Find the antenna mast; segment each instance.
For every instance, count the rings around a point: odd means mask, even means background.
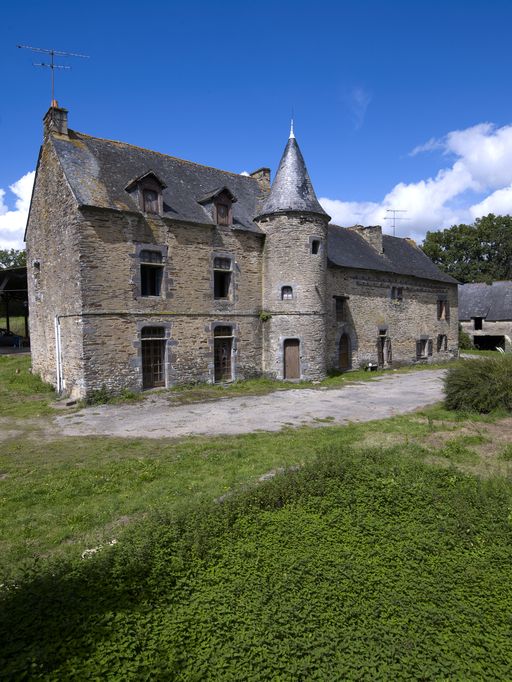
[[[26,45],[17,45],[17,48],[26,49],[36,52],[50,55],[50,63],[41,62],[43,63],[33,63],[34,66],[43,67],[48,67],[51,71],[51,108],[56,107],[57,103],[55,99],[55,74],[54,76],[55,69],[71,69],[71,66],[56,64],[55,61],[55,57],[72,57],[89,58],[89,56],[83,54],[60,51],[53,49],[40,48]]]
[[[392,213],[392,216],[387,216],[383,219],[388,220],[392,220],[393,222],[392,226],[393,230],[393,236],[395,236],[396,222],[396,220],[406,220],[406,218],[395,215],[398,213],[406,213],[407,211],[408,210],[400,209],[386,209],[387,214],[388,213]]]

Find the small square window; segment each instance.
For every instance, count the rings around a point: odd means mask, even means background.
[[[483,326],[483,318],[479,317],[475,317],[474,320],[474,330],[482,330]]]
[[[281,300],[292,300],[293,298],[293,288],[290,286],[283,286],[281,289]]]
[[[313,239],[311,243],[311,252],[313,255],[317,255],[319,253],[320,249],[320,240],[316,239]]]
[[[392,287],[391,290],[391,299],[395,301],[402,301],[403,299],[403,287]]]

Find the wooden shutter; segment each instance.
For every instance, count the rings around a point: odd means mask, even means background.
[[[388,336],[385,341],[386,345],[386,350],[387,362],[388,364],[392,364],[392,345],[391,340]]]
[[[428,342],[427,347],[428,351],[427,349],[428,356],[432,356],[433,352],[433,343],[432,339],[429,339]]]
[[[416,358],[421,358],[422,354],[422,342],[419,340],[417,340],[416,343]]]

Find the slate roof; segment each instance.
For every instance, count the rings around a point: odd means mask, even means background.
[[[316,196],[301,152],[295,137],[290,137],[286,146],[273,182],[270,193],[261,210],[261,215],[283,212],[292,210],[305,211],[326,215]]]
[[[256,179],[205,166],[127,144],[93,137],[69,129],[69,139],[63,136],[53,135],[51,139],[67,179],[79,205],[100,207],[124,211],[139,212],[139,207],[135,198],[124,189],[134,179],[152,170],[167,186],[163,190],[164,216],[175,219],[205,224],[214,224],[211,214],[199,201],[219,188],[227,187],[238,200],[233,205],[233,226],[239,229],[262,232],[252,220],[258,213],[258,206],[262,199],[260,187]]]
[[[483,283],[474,283],[459,285],[459,320],[469,320],[474,317],[479,317],[484,318],[488,321],[495,321],[512,320],[512,281],[500,281],[494,282],[490,285]]]
[[[423,252],[412,240],[383,235],[383,254],[379,254],[357,231],[335,225],[329,225],[327,251],[330,262],[335,265],[343,267],[373,270],[433,280],[452,284],[456,284],[457,280],[441,271]]]
[[[214,224],[211,213],[200,203],[215,195],[220,189],[227,188],[236,198],[233,208],[233,228],[264,234],[253,219],[266,213],[293,210],[308,211],[326,215],[317,199],[300,150],[294,137],[289,139],[269,195],[263,196],[258,181],[254,178],[205,166],[124,143],[92,137],[69,129],[68,136],[52,135],[51,139],[67,179],[79,205],[134,212],[139,212],[138,200],[125,190],[133,180],[152,172],[167,186],[163,188],[164,217],[203,224]],[[456,284],[455,279],[441,272],[414,243],[408,240],[383,235],[384,254],[379,254],[357,231],[329,224],[327,252],[330,263],[337,266],[375,270]]]

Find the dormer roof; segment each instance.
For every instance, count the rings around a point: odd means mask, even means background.
[[[228,196],[232,203],[236,203],[237,199],[233,192],[225,185],[210,192],[198,200],[198,203],[205,204],[213,201],[223,193]]]
[[[126,191],[131,191],[132,189],[148,179],[151,179],[157,182],[160,186],[163,191],[167,186],[159,177],[153,170],[149,170],[130,181],[125,188]]]

